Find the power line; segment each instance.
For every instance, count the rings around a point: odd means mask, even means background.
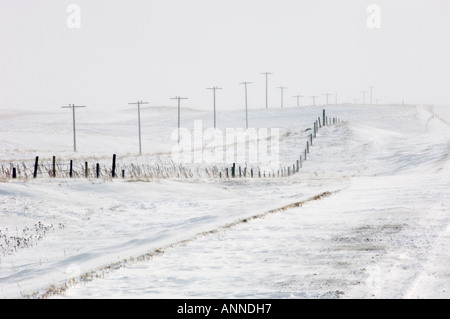
[[[248,84],[252,84],[252,82],[249,82],[245,81],[238,84],[243,84],[245,88],[245,101],[246,117],[246,127],[248,130],[248,111],[247,94],[247,86]]]
[[[294,95],[296,96],[292,96],[297,99],[297,107],[300,107],[300,98],[304,96],[301,95]]]
[[[214,128],[216,128],[216,90],[221,89],[223,88],[215,87],[215,86],[211,88],[207,88],[207,89],[213,90],[214,106]]]
[[[369,87],[370,89],[370,103],[372,106],[373,102],[373,88],[375,87],[371,86]]]
[[[141,141],[141,129],[140,112],[140,105],[143,104],[148,104],[148,102],[145,102],[140,101],[132,103],[127,103],[131,105],[136,105],[137,103],[138,109],[138,119],[139,137],[139,152],[140,156],[142,154]]]
[[[178,144],[180,141],[180,101],[184,99],[188,99],[188,98],[177,96],[173,98],[170,99],[177,100],[178,100]]]
[[[330,104],[328,102],[328,100],[329,96],[333,95],[331,93],[327,93],[323,95],[326,96],[326,105]]]
[[[281,89],[281,108],[283,108],[283,97],[284,89],[287,89],[287,87],[284,87],[282,86],[277,88]]]
[[[361,92],[363,95],[363,105],[365,105],[365,96],[367,92],[368,91],[363,91]]]
[[[266,110],[268,107],[268,75],[272,75],[274,73],[267,72],[265,72],[260,74],[264,74],[266,77]]]
[[[71,108],[73,113],[73,134],[74,148],[74,152],[76,152],[76,128],[75,113],[75,109],[78,108],[87,107],[85,106],[77,106],[73,104],[69,104],[68,106],[62,106],[62,108]]]
[[[316,104],[315,101],[317,100],[315,99],[319,97],[317,96],[311,96],[309,97],[313,99],[313,106],[317,105]]]

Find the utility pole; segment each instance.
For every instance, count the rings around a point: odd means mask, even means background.
[[[316,98],[319,96],[311,96],[310,98],[314,99],[313,100],[313,106],[317,105],[315,104]]]
[[[361,92],[363,95],[363,105],[365,105],[365,95],[367,92],[368,91],[363,91]]]
[[[216,128],[216,90],[221,89],[223,88],[215,87],[215,86],[211,88],[206,88],[212,90],[213,90],[214,109],[214,128]]]
[[[283,108],[283,97],[284,89],[288,88],[286,87],[284,87],[282,86],[277,88],[281,89],[281,108]]]
[[[173,98],[170,99],[177,100],[178,102],[178,144],[180,141],[180,101],[184,99],[188,99],[188,98],[177,96]]]
[[[373,97],[373,93],[372,95],[373,91],[372,93],[374,87],[372,86],[368,87],[370,88],[370,103],[372,106],[373,102],[373,98],[372,100]]]
[[[326,97],[326,105],[330,104],[328,102],[329,95],[330,96],[333,94],[329,93],[328,93],[323,95],[327,96]]]
[[[132,103],[127,103],[131,105],[136,105],[137,103],[138,109],[138,122],[139,140],[139,152],[140,156],[142,154],[141,141],[141,129],[140,112],[140,105],[143,104],[148,104],[148,102],[145,102],[140,101]]]
[[[75,106],[74,104],[70,104],[67,106],[62,106],[62,108],[72,108],[73,114],[73,134],[74,148],[74,152],[76,152],[76,127],[75,114],[75,110],[76,108],[87,107],[85,106]]]
[[[274,73],[267,72],[265,72],[260,74],[264,74],[266,77],[266,110],[268,107],[268,75],[272,75]]]
[[[247,86],[248,84],[252,84],[252,82],[249,82],[245,81],[238,84],[243,84],[245,88],[245,101],[246,117],[246,127],[248,130],[248,112],[247,95]]]
[[[293,97],[297,99],[297,107],[300,107],[300,103],[299,99],[304,96],[298,95],[294,96]]]

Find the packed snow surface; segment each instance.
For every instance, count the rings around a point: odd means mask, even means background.
[[[326,108],[327,117],[340,119],[339,123],[321,127],[298,174],[278,176],[276,169],[264,171],[262,176],[248,177],[226,178],[225,174],[204,174],[204,170],[214,165],[210,163],[192,163],[189,168],[203,173],[191,176],[144,177],[132,176],[127,172],[131,165],[156,165],[161,168],[171,165],[172,151],[176,144],[173,133],[177,125],[177,109],[167,107],[141,108],[142,132],[142,155],[138,155],[137,109],[108,113],[77,109],[77,153],[73,152],[71,112],[45,113],[0,110],[0,162],[3,174],[0,179],[0,298],[60,298],[450,298],[450,292],[450,169],[450,108],[444,106],[344,105],[323,106],[277,109],[254,109],[249,111],[249,125],[255,128],[279,128],[279,168],[292,168],[304,153],[314,123]],[[69,160],[77,161],[77,170],[82,173],[81,163],[110,165],[112,154],[117,154],[118,167],[126,170],[125,177],[109,178],[105,169],[101,178],[64,175]],[[217,112],[218,129],[244,127],[246,113],[239,111]],[[212,125],[212,113],[188,109],[182,111],[182,127],[193,130],[195,120],[202,120],[204,130]],[[51,177],[43,169],[35,179],[30,174],[36,156],[47,166],[55,155],[61,168],[56,177]],[[10,177],[11,166],[22,168],[17,180]],[[231,167],[231,163],[222,163],[215,168]]]

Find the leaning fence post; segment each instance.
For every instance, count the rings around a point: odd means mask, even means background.
[[[37,176],[38,166],[39,156],[36,156],[35,161],[34,169],[33,178],[36,178]]]
[[[309,141],[307,141],[306,144],[307,153],[309,153]]]
[[[116,154],[113,154],[112,169],[112,175],[113,179],[115,177],[116,161]]]
[[[305,162],[307,159],[307,151],[305,148],[304,152],[305,158]]]

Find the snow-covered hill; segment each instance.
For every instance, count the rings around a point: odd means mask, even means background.
[[[328,117],[338,117],[343,122],[321,128],[299,173],[295,175],[229,179],[212,177],[138,179],[134,178],[69,178],[65,176],[11,179],[3,177],[0,186],[0,297],[5,298],[35,297],[104,298],[112,297],[135,298],[209,297],[329,298],[391,298],[450,297],[449,256],[446,249],[450,243],[450,170],[450,112],[448,107],[414,106],[392,106],[330,105],[325,107]],[[40,113],[0,111],[0,163],[5,168],[15,165],[32,166],[36,155],[44,162],[56,156],[59,162],[77,161],[110,165],[112,154],[117,154],[120,165],[157,163],[163,167],[172,160],[172,152],[176,143],[172,135],[177,125],[177,108],[151,107],[141,109],[143,155],[139,156],[136,108],[114,113],[91,112],[87,109],[77,109],[77,153],[73,152],[72,135],[72,118],[70,112]],[[254,109],[249,112],[249,125],[255,128],[279,129],[279,167],[292,167],[304,152],[314,120],[322,116],[322,106],[279,109]],[[182,109],[182,127],[194,129],[195,120],[202,120],[204,130],[212,125],[212,113]],[[217,114],[218,129],[244,127],[245,112],[227,111]],[[191,167],[209,167],[210,163],[199,163]]]

